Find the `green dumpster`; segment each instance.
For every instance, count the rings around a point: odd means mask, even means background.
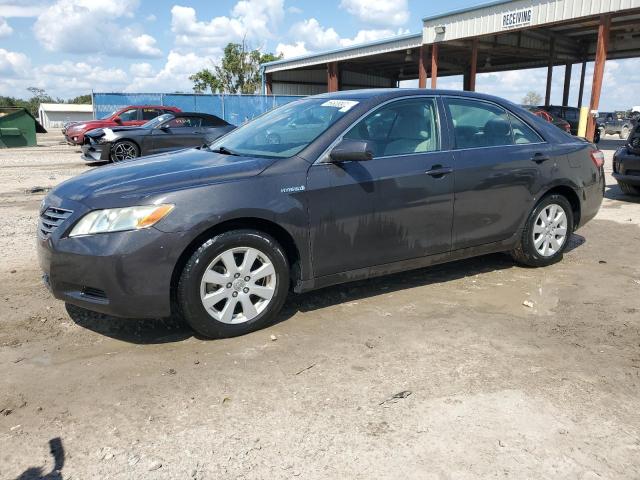
[[[0,107],[0,148],[8,148],[32,146],[37,146],[36,133],[46,133],[46,131],[40,124],[26,109],[17,107]]]

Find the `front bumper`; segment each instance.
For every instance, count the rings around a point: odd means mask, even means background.
[[[81,213],[75,211],[67,220],[48,236],[44,235],[39,228],[37,241],[39,262],[45,283],[56,298],[90,310],[120,317],[137,318],[156,318],[169,316],[171,312],[171,279],[180,254],[189,243],[185,233],[165,233],[153,228],[135,231],[109,233],[68,238],[66,234],[74,223],[85,213],[86,209]]]
[[[111,143],[101,143],[103,144],[91,143],[87,144],[85,143],[82,147],[82,153],[83,151],[82,159],[88,162],[110,161],[110,157]]]
[[[616,152],[614,156],[613,167],[613,171],[612,175],[618,183],[623,183],[634,186],[640,186],[640,155],[636,155],[628,151],[627,147],[623,147]]]

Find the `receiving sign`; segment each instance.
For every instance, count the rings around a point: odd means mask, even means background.
[[[526,9],[518,10],[510,12],[504,13],[502,16],[502,29],[509,29],[516,28],[532,24],[532,20],[533,8],[528,8]]]

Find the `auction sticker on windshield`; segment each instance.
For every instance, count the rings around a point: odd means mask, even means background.
[[[340,112],[347,112],[352,108],[360,102],[349,100],[330,100],[320,105],[322,106],[338,108]]]

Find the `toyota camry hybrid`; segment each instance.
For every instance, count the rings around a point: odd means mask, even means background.
[[[95,169],[60,184],[43,200],[38,227],[39,258],[45,282],[58,299],[91,310],[122,317],[144,318],[180,315],[204,337],[229,337],[260,328],[275,320],[288,294],[494,252],[510,252],[518,263],[541,268],[561,259],[572,233],[594,217],[601,205],[604,187],[603,154],[588,142],[578,139],[506,100],[474,93],[434,90],[389,89],[338,92],[301,99],[271,111],[203,147],[147,157]]]

